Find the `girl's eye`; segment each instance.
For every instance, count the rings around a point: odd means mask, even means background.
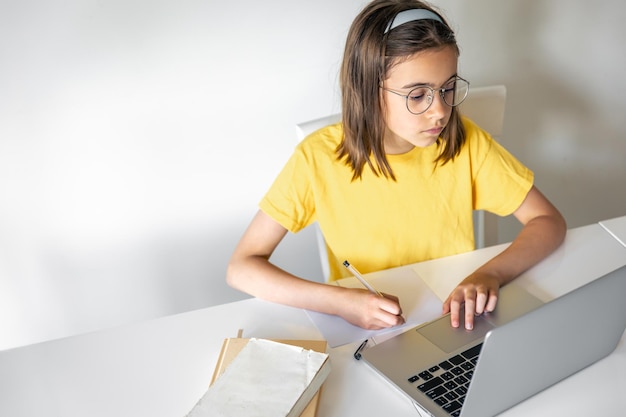
[[[428,94],[428,89],[424,88],[417,88],[419,89],[412,90],[409,94],[408,96],[410,100],[415,101],[420,101],[424,99]]]
[[[456,81],[454,81],[447,84],[443,87],[445,93],[453,92],[456,88]]]

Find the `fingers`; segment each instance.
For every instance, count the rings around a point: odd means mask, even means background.
[[[397,316],[402,315],[402,310],[399,302],[399,298],[393,295],[383,293],[384,298],[392,301],[392,303],[385,303],[381,305],[381,308],[386,311]]]
[[[337,304],[337,314],[353,325],[369,330],[375,330],[387,328],[403,324],[405,323],[399,301],[396,296],[384,294],[382,297],[367,290],[363,289],[344,288],[339,291],[343,291],[342,301]]]
[[[393,327],[401,325],[405,323],[405,319],[400,315],[392,315],[388,313],[382,316],[376,318],[378,318],[376,329],[381,329]]]
[[[486,307],[485,310],[487,312],[492,312],[495,310],[498,298],[498,295],[496,291],[495,293],[491,294],[487,301]]]
[[[478,292],[476,296],[476,299],[474,311],[476,315],[479,315],[486,311],[487,303],[489,296],[489,294],[485,292]]]
[[[404,317],[400,315],[393,315],[380,309],[381,313],[368,317],[359,317],[359,321],[352,323],[358,326],[368,330],[379,330],[401,325],[405,323]]]
[[[464,315],[465,327],[468,331],[473,329],[474,315],[477,314],[476,311],[476,302],[472,299],[467,299],[465,302],[465,310],[464,308],[465,313]]]
[[[462,288],[457,287],[451,294],[445,302],[443,306],[443,314],[450,313],[451,326],[455,327],[459,327],[461,322],[461,315],[463,315],[464,326],[468,330],[473,330],[475,316],[481,315],[485,312],[493,312],[497,303],[497,290],[489,289],[483,287],[470,286]]]
[[[378,297],[379,305],[379,314],[376,315],[378,319],[387,325],[383,327],[391,327],[399,325],[404,324],[405,320],[402,314],[402,310],[397,297],[384,294],[384,298]]]
[[[448,312],[450,313],[451,319],[451,324],[454,328],[459,327],[460,321],[459,316],[461,307],[461,303],[459,301],[455,300],[451,300],[447,305],[448,305]],[[444,308],[444,312],[446,311]]]
[[[373,294],[368,294],[366,305],[367,306],[366,310],[361,317],[362,323],[359,324],[360,326],[370,330],[387,328],[403,324],[406,322],[402,314],[402,310],[400,306],[398,298],[392,295],[384,294],[384,297],[377,296]]]

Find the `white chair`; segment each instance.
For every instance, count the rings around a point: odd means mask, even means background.
[[[502,135],[506,96],[506,87],[502,85],[470,88],[468,96],[460,106],[461,112],[467,116],[498,140]],[[498,244],[497,216],[483,211],[479,210],[474,212],[474,224],[475,242],[477,249]],[[308,135],[321,128],[341,121],[341,114],[337,113],[324,117],[304,122],[296,125],[297,141],[301,141]],[[314,225],[324,278],[328,281],[329,273],[329,265],[326,244],[319,226],[315,223]]]

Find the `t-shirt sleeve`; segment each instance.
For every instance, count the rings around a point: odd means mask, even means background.
[[[474,183],[475,209],[486,210],[501,216],[510,215],[521,205],[532,187],[534,179],[533,172],[484,131],[479,129],[476,133],[478,136],[477,140],[481,142],[477,167],[474,173]]]
[[[312,188],[311,177],[308,173],[310,165],[305,154],[299,145],[281,171],[259,204],[259,208],[291,232],[297,232],[313,222],[315,210]]]

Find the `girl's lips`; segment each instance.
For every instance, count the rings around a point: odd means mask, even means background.
[[[442,132],[443,128],[444,127],[434,127],[436,128],[429,129],[425,131],[425,133],[434,135],[438,135]]]

